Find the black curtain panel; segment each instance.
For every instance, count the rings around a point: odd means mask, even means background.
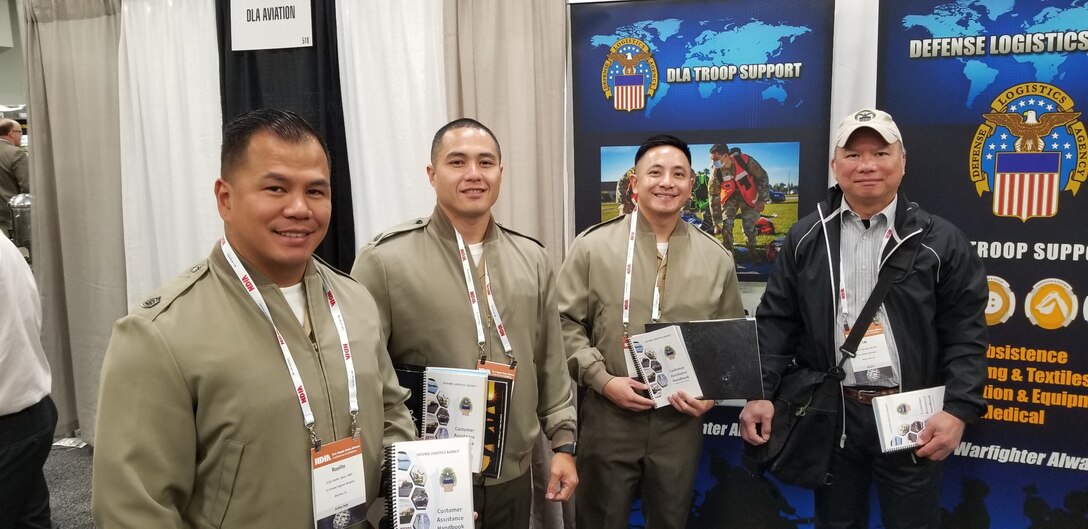
[[[331,157],[332,213],[328,234],[316,252],[323,260],[344,271],[350,270],[354,260],[355,241],[350,177],[339,75],[335,6],[333,1],[315,0],[312,5],[313,29],[313,47],[247,51],[231,51],[230,2],[217,2],[217,19],[223,120],[228,121],[248,111],[259,108],[278,108],[292,111],[307,119],[327,141]]]

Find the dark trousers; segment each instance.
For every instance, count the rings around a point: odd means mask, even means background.
[[[532,495],[532,479],[531,472],[527,471],[521,476],[505,483],[494,485],[477,485],[473,487],[474,497],[474,507],[479,516],[475,525],[476,529],[528,529],[530,524]]]
[[[816,529],[860,529],[869,527],[870,488],[874,479],[880,502],[881,518],[886,529],[903,529],[938,528],[940,524],[940,510],[939,501],[943,467],[941,463],[921,458],[914,458],[912,450],[881,454],[872,407],[850,399],[845,399],[846,441],[844,448],[836,451],[831,464],[833,483],[829,486],[817,489],[815,495]]]
[[[576,462],[580,483],[576,491],[575,525],[581,529],[627,529],[633,501],[640,496],[647,529],[684,529],[690,513],[692,490],[702,446],[702,419],[685,415],[670,407],[640,412],[627,411],[616,406],[595,391],[589,390],[580,408],[580,437]]]
[[[46,397],[39,402],[19,412],[0,417],[0,529],[47,529],[51,527],[49,500],[49,494],[43,470],[44,464],[48,456],[58,418],[56,407],[50,397]]]

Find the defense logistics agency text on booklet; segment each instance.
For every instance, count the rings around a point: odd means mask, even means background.
[[[386,451],[386,465],[391,471],[390,491],[387,491],[386,514],[392,522],[388,526],[398,529],[407,529],[441,527],[462,527],[469,528],[473,526],[473,481],[470,467],[470,442],[466,437],[393,443]]]
[[[462,437],[471,440],[471,472],[480,472],[483,467],[483,457],[485,422],[487,406],[488,374],[486,370],[409,366],[396,366],[395,370],[401,385],[411,391],[412,395],[406,403],[413,415],[419,437],[423,439],[440,439]]]
[[[929,418],[943,409],[945,385],[935,387],[877,397],[872,400],[872,405],[881,448],[884,453],[914,448],[918,446],[918,438],[925,428]]]
[[[650,386],[650,396],[659,407],[670,406],[666,397],[681,390],[698,398],[710,400],[763,398],[755,318],[737,318],[676,323],[647,323],[647,332],[631,336],[629,350],[636,372],[631,374]]]

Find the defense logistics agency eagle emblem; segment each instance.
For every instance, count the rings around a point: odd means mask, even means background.
[[[614,109],[629,112],[644,108],[646,99],[653,96],[657,89],[659,80],[658,70],[649,47],[642,40],[628,37],[619,40],[611,46],[601,71],[601,87],[607,99],[612,99]]]
[[[1088,174],[1088,133],[1079,118],[1082,113],[1073,111],[1074,103],[1067,93],[1052,85],[1032,82],[1020,84],[1006,89],[991,104],[992,112],[981,115],[985,121],[976,131],[970,153],[970,174],[980,198],[987,191],[992,192],[992,211],[995,216],[1020,218],[1024,222],[1035,217],[1053,217],[1057,214],[1061,191],[1070,191],[1075,197]]]

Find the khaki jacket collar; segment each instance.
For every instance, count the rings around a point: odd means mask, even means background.
[[[678,217],[674,228],[669,237],[670,249],[674,240],[680,238],[687,238],[689,234],[687,228],[690,227],[687,222]],[[656,237],[650,224],[641,213],[636,211],[635,214],[638,222],[637,227],[637,232],[641,237],[648,233],[656,242]]]
[[[440,206],[436,204],[432,213],[431,220],[431,224],[435,227],[436,231],[443,239],[456,240],[455,232],[455,228]],[[498,237],[498,228],[493,215],[491,213],[483,240],[484,244],[493,240]]]
[[[209,260],[209,266],[233,279],[237,282],[234,272],[227,260],[223,252],[222,246],[218,241],[214,247]],[[240,255],[237,256],[255,284],[258,288],[273,288],[278,290],[278,285],[276,284]],[[308,288],[311,278],[319,278],[319,271],[312,256],[308,261],[302,282],[307,284]]]
[[[672,286],[687,279],[679,272],[684,269],[684,265],[671,266],[677,263],[683,263],[691,258],[689,249],[693,227],[679,218],[668,240],[667,260],[673,273],[666,273],[664,286],[661,299],[662,321],[670,321],[666,313],[671,306],[684,301],[676,296],[682,296],[684,289]],[[635,214],[638,221],[634,262],[636,278],[634,287],[639,289],[639,294],[633,293],[631,297],[640,298],[644,295],[649,295],[645,301],[647,308],[651,305],[653,286],[657,274],[658,256],[656,236],[647,220],[640,214]]]

